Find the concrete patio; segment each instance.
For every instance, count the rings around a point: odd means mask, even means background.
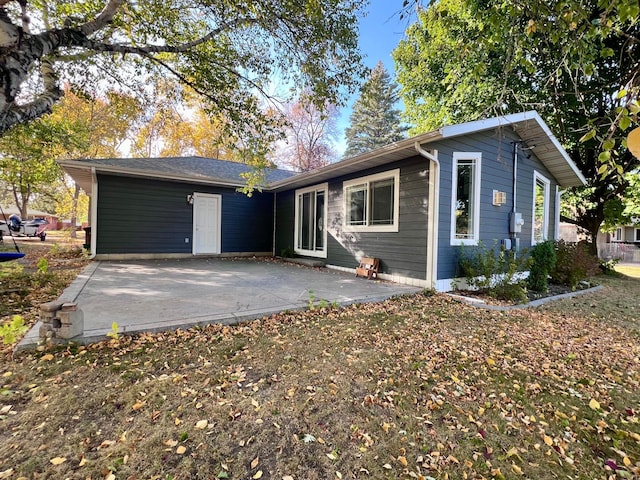
[[[168,330],[212,323],[232,324],[284,311],[308,308],[311,298],[317,304],[323,300],[330,304],[345,304],[379,301],[396,295],[417,292],[420,288],[387,282],[358,278],[354,275],[324,268],[312,268],[294,264],[257,259],[232,259],[191,258],[175,260],[105,261],[91,263],[61,295],[59,302],[75,302],[84,314],[84,333],[71,341],[89,343],[103,339],[112,329],[113,322],[117,323],[119,333],[128,334],[139,332]],[[19,344],[18,349],[33,348],[38,343],[39,322]]]

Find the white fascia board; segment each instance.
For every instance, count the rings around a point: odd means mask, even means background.
[[[587,181],[582,173],[567,153],[544,121],[536,111],[528,111],[513,114],[474,121],[456,125],[445,126],[440,128],[440,132],[443,138],[450,138],[468,134],[521,123],[529,121],[535,121],[544,132],[548,140],[552,145],[561,155],[569,167],[583,185],[586,185]]]

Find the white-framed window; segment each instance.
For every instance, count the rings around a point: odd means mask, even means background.
[[[623,228],[621,227],[617,227],[613,233],[612,231],[611,237],[611,241],[617,242],[622,241],[624,241],[623,232]]]
[[[634,238],[634,242],[640,242],[640,228],[635,228]]]
[[[302,255],[326,258],[327,254],[327,209],[328,185],[327,183],[297,190],[295,193],[295,246],[294,251],[298,254]]]
[[[400,169],[395,169],[390,171],[346,181],[343,184],[344,212],[344,227],[346,231],[375,232],[397,232],[399,223],[399,195]]]
[[[532,245],[548,240],[550,189],[550,181],[545,177],[536,171],[534,174],[533,197],[533,207],[532,236]]]
[[[477,245],[479,241],[481,171],[481,152],[453,152],[452,189],[451,245]]]

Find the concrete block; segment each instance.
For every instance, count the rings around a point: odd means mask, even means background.
[[[51,301],[53,302],[48,302],[40,304],[40,311],[43,313],[48,313],[55,312],[61,309],[63,305],[63,303],[56,301]]]
[[[54,331],[57,338],[69,339],[82,334],[84,329],[84,319],[82,310],[81,310],[74,306],[74,309],[66,311],[62,310],[58,312],[57,319],[60,323],[58,327],[54,324]]]

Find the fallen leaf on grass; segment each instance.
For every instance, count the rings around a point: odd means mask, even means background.
[[[259,470],[254,474],[252,478],[255,480],[262,478],[263,474],[262,470]]]
[[[172,447],[174,447],[178,445],[178,441],[176,440],[170,439],[163,442],[165,446]]]
[[[407,457],[401,456],[400,455],[397,459],[399,463],[406,467],[408,466],[408,462],[406,458]]]
[[[282,477],[282,480],[294,480],[294,477],[289,475],[286,475]]]
[[[54,357],[52,354],[44,354],[40,359],[41,362],[50,361],[52,361]]]
[[[98,450],[101,449],[107,448],[111,446],[116,443],[115,441],[111,440],[104,440],[97,448]]]
[[[259,457],[255,457],[257,458],[253,459],[250,465],[251,465],[251,469],[252,469],[256,468],[259,463]]]
[[[550,436],[546,435],[544,435],[544,443],[549,446],[552,446],[553,444],[553,440]]]
[[[50,463],[56,466],[61,464],[65,462],[67,460],[66,457],[55,457],[50,460]]]
[[[136,411],[140,409],[146,405],[146,401],[142,401],[142,402],[138,400],[132,407],[133,410]]]
[[[185,447],[181,445],[177,447],[176,452],[179,455],[183,455],[186,451],[186,447]]]
[[[197,422],[195,426],[198,429],[205,429],[208,425],[208,421],[206,420],[201,420]]]
[[[0,472],[0,479],[10,478],[13,474],[14,470],[13,468],[9,468],[9,469]]]
[[[590,399],[592,400],[589,403],[589,407],[594,410],[596,410],[600,409],[600,405],[599,402],[594,399]]]

